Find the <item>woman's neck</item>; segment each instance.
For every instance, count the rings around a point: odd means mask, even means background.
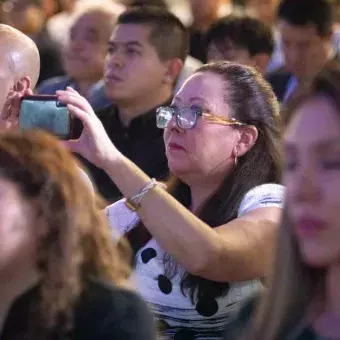
[[[204,185],[202,180],[191,185],[189,185],[191,193],[191,211],[193,212],[197,212],[200,208],[214,193],[219,187],[221,184],[223,180],[219,180],[215,179],[216,180],[208,181],[204,180]]]

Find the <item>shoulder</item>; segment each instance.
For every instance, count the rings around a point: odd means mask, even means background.
[[[277,184],[273,183],[269,183],[254,187],[254,188],[247,192],[243,198],[239,207],[238,214],[239,217],[248,213],[256,209],[264,207],[276,207],[281,208],[283,207],[285,190],[284,186]]]
[[[267,81],[271,83],[277,81],[288,81],[291,75],[290,73],[286,71],[283,67],[280,67],[280,68],[268,73],[266,76]]]
[[[115,105],[113,104],[110,105],[106,107],[95,110],[95,112],[98,118],[102,120],[105,120],[105,118],[109,118],[108,119],[112,117],[117,114],[117,109]]]
[[[104,211],[107,217],[109,225],[113,232],[119,234],[116,236],[120,237],[124,235],[134,227],[138,223],[139,219],[137,213],[130,210],[125,204],[125,199],[122,199],[106,207]]]
[[[76,310],[75,319],[75,330],[77,333],[77,338],[88,339],[107,339],[111,338],[124,339],[154,339],[154,326],[153,319],[146,305],[138,295],[132,291],[120,288],[95,279],[87,280],[84,292]]]
[[[59,77],[54,77],[46,80],[41,83],[37,90],[38,94],[53,94],[58,90],[64,89],[71,83],[71,79],[69,77],[65,76],[57,76]]]

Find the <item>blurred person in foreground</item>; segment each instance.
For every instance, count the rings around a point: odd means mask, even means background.
[[[207,62],[224,61],[222,60],[236,62],[254,67],[259,70],[262,74],[266,73],[270,59],[274,49],[274,38],[271,29],[264,24],[260,20],[244,15],[239,15],[231,14],[231,15],[218,19],[208,30],[205,37],[205,46],[207,53]]]
[[[147,340],[154,339],[153,323],[151,315],[146,306],[132,291],[123,288],[130,271],[127,261],[129,254],[128,247],[121,242],[119,249],[112,240],[112,235],[102,212],[99,198],[91,192],[80,176],[76,161],[58,140],[41,131],[28,131],[24,132],[1,132],[0,137],[0,190],[1,194],[0,213],[0,336],[2,340],[23,339],[42,339],[103,340],[116,339]]]
[[[284,190],[279,183],[281,178],[280,139],[280,123],[277,99],[259,72],[249,66],[226,62],[204,65],[190,77],[168,106],[158,108],[157,113],[157,125],[164,133],[167,161],[172,175],[167,183],[167,191],[120,152],[106,134],[104,128],[88,102],[72,89],[58,92],[59,100],[68,105],[70,112],[83,121],[84,130],[79,140],[66,143],[71,149],[85,157],[107,173],[126,198],[111,205],[105,210],[114,234],[119,237],[126,236],[134,250],[136,267],[132,279],[136,287],[155,315],[162,335],[171,339],[221,339],[230,317],[243,300],[262,289],[261,279],[267,275],[271,264],[277,225],[280,219]]]
[[[58,90],[64,90],[67,86],[71,86],[88,99],[93,108],[96,110],[110,105],[111,103],[106,96],[103,82],[104,64],[107,52],[107,44],[115,26],[118,15],[116,6],[91,5],[85,8],[74,18],[74,22],[69,31],[69,39],[62,51],[66,75],[49,79],[40,84],[37,92],[41,94],[54,94]]]
[[[286,129],[284,141],[285,163],[283,176],[286,187],[286,206],[278,238],[278,247],[272,275],[268,283],[268,289],[260,299],[256,298],[250,301],[241,311],[235,323],[231,324],[225,339],[268,340],[303,340],[338,339],[340,332],[339,266],[340,256],[340,229],[338,219],[338,212],[340,208],[340,196],[339,191],[340,175],[340,67],[338,63],[330,62],[316,76],[308,88],[303,88],[297,96],[286,108]]]

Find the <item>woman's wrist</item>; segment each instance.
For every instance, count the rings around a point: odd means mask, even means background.
[[[104,160],[102,162],[101,167],[106,173],[110,174],[115,169],[117,170],[118,167],[121,167],[124,162],[125,157],[121,152],[116,149],[114,145],[113,144]]]

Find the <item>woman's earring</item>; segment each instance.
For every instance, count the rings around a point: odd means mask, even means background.
[[[234,163],[235,167],[236,167],[238,163],[238,159],[236,155],[235,157],[234,159]]]

